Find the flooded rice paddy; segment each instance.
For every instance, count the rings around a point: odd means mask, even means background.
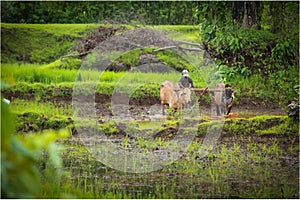
[[[72,171],[72,182],[92,198],[299,198],[299,139],[298,134],[271,134],[259,135],[255,133],[251,134],[244,134],[242,130],[239,134],[222,133],[213,148],[204,146],[205,134],[199,133],[199,126],[210,121],[245,119],[251,119],[255,113],[234,112],[232,118],[220,119],[210,116],[198,116],[194,118],[195,123],[191,123],[191,119],[184,119],[168,118],[159,114],[147,113],[149,109],[143,109],[131,112],[139,112],[138,117],[124,122],[120,119],[114,118],[116,131],[104,129],[105,137],[98,138],[98,144],[109,142],[115,144],[118,152],[111,152],[111,156],[138,149],[140,153],[144,152],[156,155],[166,153],[166,149],[172,144],[174,137],[178,132],[180,125],[188,120],[191,126],[184,126],[184,131],[191,130],[196,132],[186,149],[180,153],[178,158],[158,169],[143,173],[134,173],[124,170],[115,169],[102,163],[98,156],[90,152],[90,147],[95,146],[95,141],[86,143],[94,135],[90,129],[85,129],[64,143],[68,147],[63,154],[64,163],[67,169]],[[110,122],[111,118],[102,117],[99,123],[105,128],[105,124]],[[206,148],[210,150],[205,154],[201,150]],[[79,134],[85,134],[85,142]],[[275,124],[264,124],[271,127]]]

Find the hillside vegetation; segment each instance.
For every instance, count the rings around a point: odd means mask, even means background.
[[[60,58],[60,56],[66,55],[76,44],[77,40],[86,36],[87,32],[97,27],[97,25],[91,24],[86,25],[86,24],[69,25],[67,24],[51,24],[47,25],[37,24],[11,24],[1,23],[1,62],[4,63],[23,62],[28,63],[49,63],[54,61]]]
[[[225,34],[219,34],[215,39],[206,39],[208,32],[202,32],[203,38],[199,37],[199,32],[195,26],[171,26],[155,26],[154,28],[159,30],[164,29],[174,30],[181,33],[179,40],[203,41],[205,49],[216,59],[214,67],[224,82],[230,83],[234,86],[236,93],[236,102],[249,101],[267,105],[271,102],[284,107],[298,96],[294,89],[299,83],[296,47],[293,42],[288,40],[284,41],[278,36],[267,31],[259,31],[255,30],[243,31],[228,30]],[[1,23],[1,47],[2,79],[11,83],[22,81],[29,83],[42,82],[46,84],[65,82],[64,77],[69,77],[67,81],[75,81],[76,71],[70,72],[64,69],[74,70],[79,69],[86,54],[82,56],[73,56],[60,59],[62,57],[69,54],[75,55],[90,51],[97,45],[97,37],[103,36],[100,31],[109,30],[114,31],[110,34],[117,34],[133,27],[125,26],[121,29],[117,25],[75,24],[51,24],[47,25],[29,24],[13,24]],[[181,59],[176,55],[167,50],[155,52],[150,48],[142,51],[137,49],[121,56],[108,69],[118,72],[131,69],[139,63],[139,59],[142,54],[153,54],[163,63],[179,72],[185,68],[194,70],[186,61]],[[196,87],[202,87],[206,85],[203,81],[204,74],[190,73],[195,82]],[[148,91],[147,94],[155,94],[154,98],[158,98],[157,88],[155,91]],[[13,91],[27,92],[22,89],[12,86]],[[114,86],[113,81],[108,84]],[[111,36],[105,35],[104,39]],[[112,73],[111,76],[119,76]],[[18,66],[12,63],[19,63]],[[104,91],[105,94],[112,94]],[[185,34],[187,38],[182,38]],[[71,89],[72,85],[67,86]]]

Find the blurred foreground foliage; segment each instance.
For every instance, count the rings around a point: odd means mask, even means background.
[[[66,175],[62,168],[62,161],[59,152],[62,147],[56,144],[55,141],[59,138],[66,138],[69,134],[67,130],[53,131],[46,131],[41,134],[15,135],[15,124],[14,117],[10,111],[8,105],[1,99],[1,179],[1,198],[42,198],[44,187],[48,185],[61,185],[59,183],[62,176]],[[40,163],[41,167],[38,167],[38,163]]]

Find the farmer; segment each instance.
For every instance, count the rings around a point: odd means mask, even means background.
[[[187,70],[183,70],[182,73],[182,77],[179,79],[178,84],[180,87],[181,88],[192,88],[194,87],[192,79],[189,77],[188,72]]]
[[[229,114],[231,110],[234,98],[234,91],[229,84],[225,84],[225,98],[227,113],[226,115],[230,115]]]
[[[184,97],[186,103],[185,103],[184,107],[189,108],[191,104],[191,93],[190,88],[192,88],[194,87],[192,79],[189,77],[188,72],[187,70],[183,70],[182,73],[182,77],[179,79],[178,84],[180,88],[183,93],[182,97]]]

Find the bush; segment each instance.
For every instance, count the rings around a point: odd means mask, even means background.
[[[294,99],[295,95],[290,85],[299,85],[298,60],[298,54],[299,50],[296,44],[291,39],[282,37],[263,30],[245,29],[238,29],[233,26],[228,26],[221,29],[217,29],[214,37],[210,37],[203,40],[204,45],[212,57],[216,58],[215,64],[223,81],[232,85],[241,92],[241,96],[246,96],[252,99],[258,98],[264,101],[271,101],[279,104],[285,106]]]
[[[288,66],[296,66],[298,63],[297,54],[298,56],[298,49],[296,44],[291,39],[278,36],[267,31],[250,29],[239,29],[229,26],[217,31],[215,37],[204,40],[203,42],[211,56],[217,58],[216,65],[225,65],[234,69],[235,73],[241,75],[246,76],[254,74],[260,74],[264,76],[267,76],[279,70],[283,70]]]

